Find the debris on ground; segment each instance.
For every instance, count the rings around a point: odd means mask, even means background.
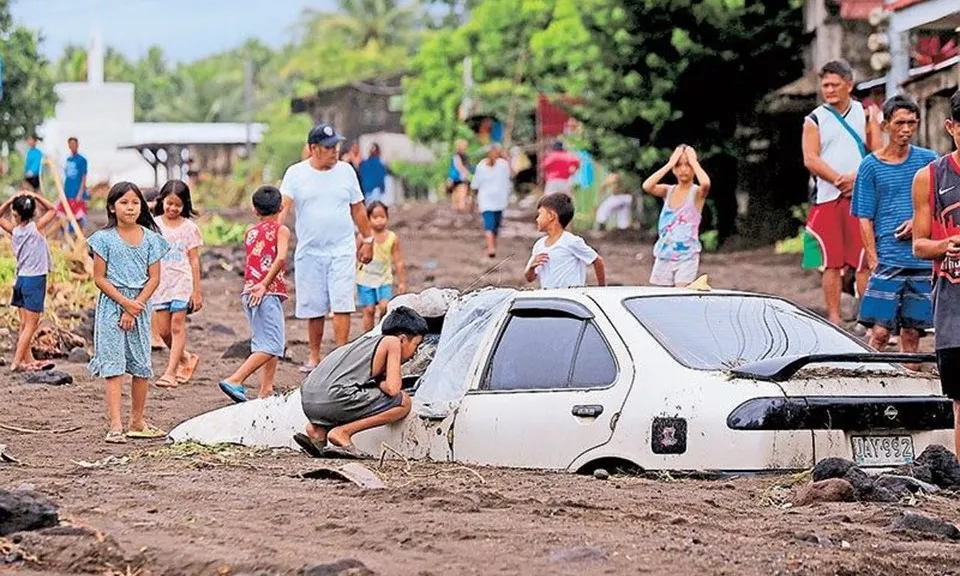
[[[794,505],[804,505],[797,502],[812,498],[816,501],[831,501],[815,499],[822,496],[819,491],[822,487],[811,490],[814,485],[831,480],[841,480],[852,488],[854,500],[865,502],[896,502],[905,497],[911,497],[918,494],[925,495],[935,494],[942,490],[960,490],[960,463],[952,452],[940,445],[930,445],[912,463],[901,466],[891,472],[874,476],[867,473],[851,461],[840,458],[828,458],[821,461],[813,468],[813,484],[809,484],[798,491],[794,499]],[[835,489],[839,489],[840,484],[834,484]]]
[[[300,474],[300,477],[310,479],[331,479],[351,482],[363,489],[385,489],[386,485],[383,482],[372,470],[361,464],[353,462],[345,464],[341,466],[323,466]]]
[[[207,468],[224,466],[257,470],[261,468],[248,461],[252,458],[271,451],[265,449],[228,444],[205,445],[188,441],[170,444],[158,449],[138,453],[133,456],[134,459],[169,459],[183,461],[199,468]]]
[[[34,384],[56,386],[60,386],[72,384],[74,380],[72,375],[65,372],[53,370],[29,373],[24,380],[26,384]]]
[[[0,463],[20,464],[20,461],[9,453],[5,444],[0,444]]]
[[[77,334],[52,324],[42,323],[35,336],[32,345],[33,354],[39,360],[67,358],[71,351],[77,348],[84,348],[87,344],[86,340]]]
[[[911,533],[929,535],[939,535],[954,540],[960,540],[960,530],[955,525],[936,517],[909,511],[903,511],[899,517],[895,518],[887,528],[888,531],[895,533]]]
[[[301,576],[376,576],[375,572],[371,570],[358,560],[350,558],[337,561],[332,563],[320,564],[305,568],[300,571]]]
[[[29,491],[12,491],[0,490],[0,536],[4,536],[18,532],[37,530],[48,527],[55,526],[59,523],[59,514],[56,506],[40,495]]]

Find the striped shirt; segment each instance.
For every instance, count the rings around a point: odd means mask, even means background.
[[[898,239],[895,235],[896,228],[913,217],[912,194],[912,182],[916,173],[936,159],[936,154],[928,149],[911,146],[906,160],[898,164],[886,163],[873,154],[865,158],[860,166],[854,190],[851,211],[854,216],[873,220],[879,264],[909,268],[929,268],[930,264],[913,256],[911,239]]]

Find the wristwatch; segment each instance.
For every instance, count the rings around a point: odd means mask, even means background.
[[[374,236],[370,236],[370,237],[363,238],[362,241],[365,244],[373,244],[375,240]]]

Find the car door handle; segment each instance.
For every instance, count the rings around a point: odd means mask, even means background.
[[[579,417],[597,417],[602,414],[604,407],[601,405],[574,405],[571,411],[574,416]]]

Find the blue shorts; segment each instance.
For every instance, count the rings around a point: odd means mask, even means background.
[[[282,302],[278,295],[266,295],[257,307],[252,308],[248,306],[248,296],[244,295],[242,301],[244,310],[251,328],[251,353],[263,353],[282,358],[285,352],[285,319]]]
[[[44,312],[44,307],[47,279],[45,274],[40,276],[18,276],[15,283],[12,296],[11,305],[31,312],[40,313]]]
[[[380,302],[392,300],[392,286],[388,284],[376,288],[361,285],[357,285],[357,293],[358,307],[365,308],[375,306]]]
[[[861,302],[858,321],[865,326],[879,326],[895,331],[904,328],[918,330],[922,332],[933,326],[932,313],[932,272],[926,268],[906,268],[880,264],[871,275]]]
[[[154,311],[167,311],[171,313],[187,312],[189,308],[189,301],[181,300],[171,300],[171,301],[160,303],[156,303],[152,306]]]
[[[481,213],[483,221],[484,232],[491,232],[496,236],[499,232],[502,221],[502,211],[485,211]]]

